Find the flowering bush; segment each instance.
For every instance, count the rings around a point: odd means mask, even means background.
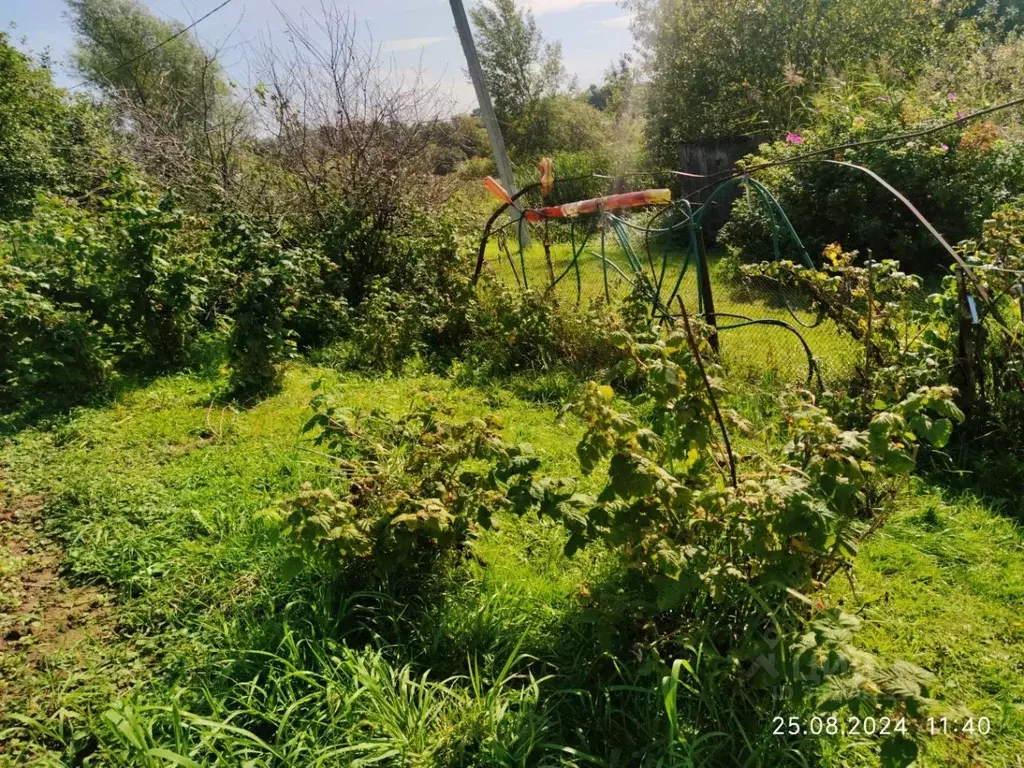
[[[1007,139],[993,123],[976,120],[919,139],[847,150],[823,159],[847,161],[871,169],[903,193],[950,242],[981,236],[982,223],[996,207],[1024,188],[1024,143]],[[913,215],[877,182],[858,170],[819,161],[770,168],[755,175],[776,195],[813,258],[818,258],[825,246],[836,241],[846,250],[856,250],[877,260],[896,259],[909,273],[926,274],[937,272],[951,260]],[[884,89],[878,83],[835,86],[819,98],[814,123],[782,140],[761,146],[759,153],[744,160],[747,166],[783,159],[825,147],[890,136],[936,125],[970,111],[956,93],[943,93],[926,104]],[[757,195],[740,196],[733,205],[732,219],[722,232],[722,240],[734,258],[747,263],[772,260],[770,220]],[[784,235],[785,256],[799,261],[800,255]]]

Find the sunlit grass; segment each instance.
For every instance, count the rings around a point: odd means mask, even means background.
[[[640,664],[643,638],[621,633],[611,605],[595,612],[590,594],[615,580],[614,561],[598,552],[565,559],[561,529],[531,519],[503,518],[475,544],[473,556],[424,576],[400,577],[372,589],[312,571],[289,580],[280,575],[284,554],[260,521],[260,511],[323,470],[326,461],[300,432],[315,378],[338,405],[401,414],[428,390],[461,419],[493,412],[503,418],[507,438],[532,443],[552,475],[578,474],[574,453],[581,426],[494,384],[484,391],[434,376],[367,378],[296,365],[289,371],[283,391],[246,411],[214,403],[216,380],[176,375],[124,395],[108,407],[81,411],[53,431],[24,431],[0,452],[7,491],[46,493],[46,530],[65,546],[65,574],[71,581],[99,584],[113,597],[112,636],[105,646],[92,644],[5,689],[1,764],[18,765],[34,757],[74,764],[88,756],[98,764],[163,765],[168,760],[230,765],[392,764],[397,765],[636,765],[668,759],[669,719],[662,697],[662,667]],[[867,619],[859,643],[886,659],[909,659],[938,673],[943,701],[991,717],[994,731],[983,739],[935,739],[929,746],[929,765],[1012,765],[1024,732],[1020,709],[1024,641],[1019,610],[1024,591],[1021,529],[979,501],[950,499],[923,485],[904,499],[892,523],[866,545],[856,568],[857,592],[837,580],[827,598]],[[838,766],[878,764],[870,746],[849,740],[780,740],[744,714],[732,693],[703,680],[698,666],[695,678],[682,671],[672,715],[694,765],[780,765],[789,762]],[[771,423],[771,383],[743,388],[735,404],[757,427]],[[710,718],[733,725],[702,742]],[[752,438],[740,450],[757,450]]]
[[[759,376],[772,370],[788,381],[805,381],[809,371],[808,357],[796,333],[776,325],[744,325],[742,317],[786,323],[804,338],[826,382],[842,381],[864,357],[861,346],[847,335],[841,334],[832,319],[821,319],[803,307],[800,297],[783,295],[773,287],[742,285],[727,276],[722,266],[722,253],[713,251],[708,256],[714,302],[720,328],[723,362],[740,374]],[[513,237],[507,238],[503,247],[494,237],[488,243],[485,273],[507,285],[528,288],[543,292],[549,289],[552,273],[556,281],[553,292],[560,301],[587,304],[593,301],[621,302],[630,293],[633,273],[630,262],[613,232],[606,232],[603,247],[599,232],[585,237],[577,227],[575,242],[553,242],[550,247],[551,270],[541,240],[537,237],[522,251]],[[659,290],[659,297],[674,312],[679,312],[674,295],[682,299],[689,312],[696,315],[699,303],[696,262],[682,245],[664,241],[652,241],[649,251],[641,236],[632,245],[635,256]]]

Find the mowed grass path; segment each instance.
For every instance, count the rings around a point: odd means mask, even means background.
[[[0,661],[0,764],[17,765],[34,758],[69,764],[90,754],[97,764],[162,765],[169,753],[186,755],[203,738],[200,763],[275,765],[345,764],[378,760],[387,765],[633,765],[658,758],[666,727],[656,670],[631,670],[624,660],[621,686],[603,702],[588,699],[588,680],[605,661],[597,639],[602,629],[582,619],[589,587],[605,576],[611,560],[595,553],[566,560],[559,529],[530,520],[509,519],[478,542],[476,557],[433,579],[396,588],[415,599],[400,606],[393,594],[354,595],[322,582],[281,577],[282,553],[259,520],[260,512],[322,471],[325,461],[301,433],[314,378],[342,406],[405,413],[421,391],[431,391],[463,418],[494,412],[503,418],[508,439],[532,442],[552,475],[576,474],[574,451],[580,425],[556,422],[556,410],[523,401],[501,388],[467,390],[435,376],[371,379],[297,366],[290,370],[284,391],[241,413],[211,404],[214,379],[176,375],[127,394],[108,407],[82,411],[59,428],[20,433],[0,450],[5,495],[43,494],[43,532],[64,547],[63,574],[70,583],[99,585],[110,597],[103,631],[30,663],[30,644],[5,646]],[[945,499],[935,490],[920,484],[884,532],[865,546],[856,568],[856,596],[844,582],[833,583],[827,599],[867,619],[859,644],[890,659],[905,658],[937,673],[943,699],[992,719],[987,737],[938,737],[929,744],[925,765],[1018,766],[1024,737],[1024,535],[1006,516],[974,499]],[[848,739],[779,741],[770,735],[752,749],[748,765],[777,765],[785,746],[824,766],[878,765],[871,749]],[[550,679],[505,678],[525,669],[522,652],[549,663]],[[202,723],[174,714],[180,710],[202,713]],[[725,754],[710,764],[732,765],[737,756]]]

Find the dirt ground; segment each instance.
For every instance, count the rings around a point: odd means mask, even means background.
[[[105,630],[104,624],[106,595],[95,587],[69,586],[59,573],[60,549],[40,534],[43,499],[37,496],[28,496],[17,499],[3,498],[0,502],[0,656],[23,651],[29,663],[34,664],[57,651],[66,650],[87,638]]]

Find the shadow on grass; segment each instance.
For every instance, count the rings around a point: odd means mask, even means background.
[[[241,653],[228,653],[203,687],[221,702],[239,696],[242,690],[271,685],[274,677],[286,674],[330,675],[324,660],[370,649],[385,656],[394,668],[410,666],[416,679],[431,679],[474,700],[471,709],[500,688],[509,702],[541,680],[528,717],[508,702],[511,727],[539,728],[544,738],[526,764],[546,764],[540,755],[559,756],[563,765],[673,765],[800,764],[770,732],[771,718],[782,705],[771,693],[737,686],[732,660],[718,654],[693,621],[674,614],[659,624],[644,617],[634,606],[651,599],[649,585],[615,575],[592,587],[588,596],[558,606],[540,605],[525,591],[488,589],[466,576],[467,568],[450,561],[380,579],[360,565],[333,577],[308,572],[281,586],[274,599],[253,605],[235,619]],[[280,736],[267,719],[252,717],[235,720],[269,742]],[[449,765],[481,764],[480,744],[463,743],[461,752],[447,757]],[[496,726],[489,738],[523,741]],[[690,672],[677,666],[673,677],[672,660],[690,659]],[[475,689],[474,675],[486,683]]]
[[[226,355],[223,341],[215,338],[205,337],[199,339],[182,366],[158,366],[119,373],[104,387],[95,391],[72,392],[62,391],[53,393],[32,403],[21,405],[10,412],[0,415],[0,439],[11,437],[24,430],[33,428],[47,430],[58,429],[82,410],[103,408],[134,392],[146,389],[161,377],[177,373],[188,373],[203,381],[216,381],[220,376],[220,367]]]
[[[988,507],[1012,518],[1020,524],[1024,524],[1024,497],[1020,494],[1024,485],[1024,454],[1019,446],[1010,441],[1000,446],[973,441],[950,445],[943,453],[930,452],[921,458],[918,473],[930,483],[955,495],[968,493],[976,497]]]

